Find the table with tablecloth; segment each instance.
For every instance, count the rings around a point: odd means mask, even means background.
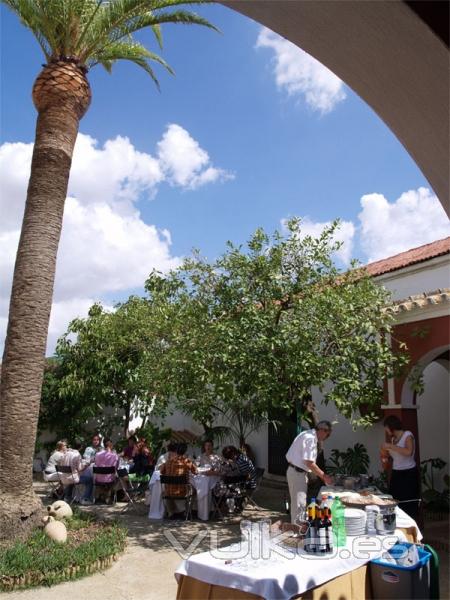
[[[293,598],[313,599],[330,598],[339,598],[363,600],[371,597],[368,562],[381,556],[398,538],[410,541],[417,541],[422,537],[414,521],[401,511],[401,520],[406,527],[399,528],[394,536],[360,536],[356,538],[348,536],[346,546],[335,550],[335,554],[322,556],[308,554],[301,548],[291,551],[291,555],[279,552],[279,547],[266,559],[250,560],[250,567],[241,559],[232,556],[239,544],[216,551],[194,555],[182,562],[175,574],[178,582],[177,600],[228,599],[266,599],[289,600]]]
[[[197,513],[199,519],[205,521],[209,519],[211,508],[211,492],[213,488],[220,479],[220,477],[200,473],[190,475],[190,482],[196,491]],[[152,520],[162,520],[164,517],[164,504],[162,498],[162,486],[160,480],[160,474],[159,470],[155,470],[149,482],[149,487],[151,494],[151,498],[148,518]]]

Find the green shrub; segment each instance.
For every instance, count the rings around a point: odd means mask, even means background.
[[[68,532],[68,541],[64,544],[58,544],[45,535],[42,529],[35,530],[27,540],[15,542],[12,546],[0,549],[0,591],[6,591],[20,587],[32,587],[36,585],[52,585],[70,579],[81,577],[88,573],[106,566],[109,558],[115,556],[124,550],[126,542],[126,530],[116,523],[108,524],[96,523],[92,517],[76,512],[73,517],[66,521]]]

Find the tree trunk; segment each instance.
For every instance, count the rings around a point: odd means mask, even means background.
[[[0,395],[0,540],[24,537],[41,519],[41,501],[33,492],[32,469],[44,367],[47,336],[52,299],[57,254],[73,151],[80,119],[89,105],[90,95],[89,86],[83,72],[74,65],[63,63],[44,67],[35,84],[32,96],[39,111],[25,210],[16,259],[9,310],[9,318],[2,365]],[[80,94],[71,95],[71,86],[88,92],[85,108],[81,111]]]

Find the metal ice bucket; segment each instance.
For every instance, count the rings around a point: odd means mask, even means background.
[[[376,529],[377,533],[381,535],[394,534],[396,527],[396,512],[395,514],[396,502],[391,505],[385,506],[379,506],[379,512],[376,517],[375,521]]]

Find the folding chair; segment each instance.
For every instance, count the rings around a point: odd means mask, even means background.
[[[64,484],[61,476],[64,475],[70,476],[74,476],[74,472],[71,466],[65,466],[57,465],[56,470],[59,475],[59,481],[64,487],[68,485],[74,485],[72,495],[69,504],[72,504],[78,497],[81,484],[79,482],[71,484]]]
[[[135,485],[129,478],[129,474],[127,468],[118,468],[117,471],[118,480],[120,488],[128,502],[122,510],[122,513],[129,509],[130,506],[136,505],[136,501],[145,496],[145,491],[146,490],[142,491],[141,484]]]
[[[189,475],[173,476],[165,475],[161,475],[160,480],[162,487],[162,497],[165,509],[167,512],[167,501],[174,501],[185,500],[185,520],[192,519],[193,488],[189,480]],[[170,486],[172,485],[184,485],[186,490],[184,495],[172,495],[170,489],[166,489],[166,486]]]
[[[58,473],[58,478],[53,480],[49,480],[45,479],[45,470],[43,475],[44,481],[44,483],[46,483],[48,487],[47,497],[51,499],[58,497],[58,499],[60,499],[61,493],[57,493],[59,492],[57,491],[61,489],[60,487],[61,483],[59,478],[59,474],[56,470],[57,475]]]
[[[255,493],[259,487],[265,471],[265,469],[257,467],[256,470],[256,487],[252,489],[246,489],[246,498],[249,504],[251,504],[255,509],[259,510],[263,509],[254,501],[253,497]]]
[[[113,492],[113,504],[117,503],[116,502],[117,496],[116,484],[117,478],[116,466],[105,467],[93,466],[93,499],[95,504],[96,498],[96,489],[97,487],[106,489]],[[116,476],[112,482],[96,482],[96,475],[111,475],[113,474]]]
[[[226,515],[230,515],[226,503],[227,499],[232,498],[237,502],[238,506],[236,506],[232,514],[243,511],[243,503],[247,495],[246,487],[247,477],[246,475],[230,475],[223,477],[222,482],[224,487],[223,492],[218,495],[212,494],[213,508],[213,517],[223,518]]]

